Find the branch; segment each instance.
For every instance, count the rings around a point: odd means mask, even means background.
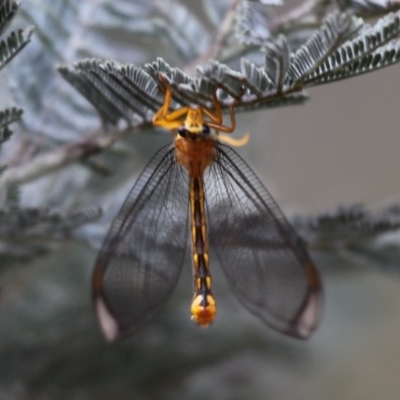
[[[94,139],[91,138],[70,144],[65,145],[55,150],[40,154],[24,164],[6,169],[0,178],[0,204],[4,203],[4,196],[7,190],[1,190],[11,183],[16,184],[25,183],[39,178],[45,175],[56,171],[66,166],[85,158],[101,152],[111,147],[116,142],[130,134],[149,128],[151,126],[148,122],[133,128],[126,129],[111,137],[101,137]]]
[[[227,39],[232,32],[235,20],[236,10],[241,0],[233,0],[230,5],[220,25],[220,29],[216,33],[215,38],[211,47],[199,57],[197,58],[184,68],[183,71],[190,75],[196,74],[197,66],[207,63],[210,59],[216,59],[220,58],[221,53],[224,48]]]
[[[273,19],[270,23],[270,28],[274,35],[277,35],[279,33],[287,33],[297,29],[302,29],[306,23],[307,28],[313,27],[317,27],[321,24],[323,17],[321,14],[318,19],[316,15],[321,13],[314,13],[315,10],[321,9],[326,1],[322,0],[308,0],[305,1],[297,7],[290,10],[286,13]],[[308,18],[306,22],[302,19],[307,16]]]

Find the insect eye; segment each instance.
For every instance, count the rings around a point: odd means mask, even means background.
[[[204,124],[203,125],[202,133],[206,135],[208,135],[210,133],[210,129],[208,125]]]
[[[187,131],[185,127],[184,126],[180,126],[182,127],[178,128],[178,134],[183,137],[186,137],[187,135]]]

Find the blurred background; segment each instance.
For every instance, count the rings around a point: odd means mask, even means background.
[[[398,373],[400,369],[400,284],[398,267],[388,271],[379,264],[380,259],[316,252],[311,254],[323,278],[325,290],[325,307],[320,327],[308,342],[300,342],[274,333],[242,308],[229,289],[215,259],[211,261],[215,294],[219,305],[218,319],[208,330],[201,330],[190,321],[189,308],[192,294],[190,261],[187,257],[178,287],[167,307],[152,324],[132,338],[112,345],[105,342],[96,323],[90,296],[90,280],[97,249],[112,218],[143,167],[158,148],[172,139],[166,132],[144,132],[130,137],[105,154],[102,161],[113,174],[105,177],[78,163],[22,185],[21,200],[25,206],[49,206],[64,209],[79,206],[102,206],[105,212],[99,221],[86,224],[71,236],[42,243],[21,240],[17,251],[0,260],[0,399],[26,399],[193,399],[214,398],[220,400],[263,399],[397,399],[400,388]],[[309,90],[310,99],[305,105],[240,113],[236,133],[251,132],[251,142],[239,152],[253,168],[287,215],[313,215],[333,210],[340,205],[363,204],[372,211],[399,202],[399,159],[400,137],[398,130],[399,66],[395,66],[360,77]],[[54,68],[55,64],[70,64],[88,56],[142,64],[162,55],[172,66],[183,66],[183,61],[152,33],[142,16],[154,12],[152,2],[104,1],[81,2],[79,7],[65,0],[56,6],[49,1],[23,2],[17,26],[36,25],[36,31],[32,41],[12,63],[2,77],[11,87],[14,102],[25,109],[23,124],[1,151],[4,159],[20,152],[21,142],[29,140],[48,151],[97,128],[99,122],[92,107],[63,80]],[[195,1],[184,4],[202,19],[204,12]],[[385,238],[395,244],[400,240],[395,232]],[[2,99],[8,104],[10,96]]]

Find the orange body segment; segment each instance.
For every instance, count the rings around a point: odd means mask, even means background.
[[[195,295],[191,306],[192,320],[196,322],[201,328],[206,328],[214,321],[216,314],[217,309],[214,297],[210,294],[205,295],[201,294]]]

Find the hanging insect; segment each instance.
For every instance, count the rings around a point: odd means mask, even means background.
[[[166,76],[160,75],[166,87],[165,102],[153,118],[153,124],[176,132],[174,142],[160,149],[146,167],[136,182],[108,232],[95,265],[93,280],[93,297],[99,323],[106,338],[111,341],[136,331],[155,317],[165,304],[177,283],[184,260],[189,229],[191,240],[194,288],[194,295],[191,306],[192,319],[202,327],[207,327],[215,318],[217,309],[212,290],[209,260],[209,239],[231,288],[243,306],[274,329],[290,336],[305,339],[314,331],[319,320],[322,300],[322,289],[319,276],[303,245],[266,189],[244,161],[230,146],[242,146],[248,142],[247,134],[240,141],[218,132],[232,133],[235,128],[234,103],[230,107],[231,126],[224,125],[221,107],[215,92],[213,110],[202,107],[184,107],[169,113],[172,91]]]

